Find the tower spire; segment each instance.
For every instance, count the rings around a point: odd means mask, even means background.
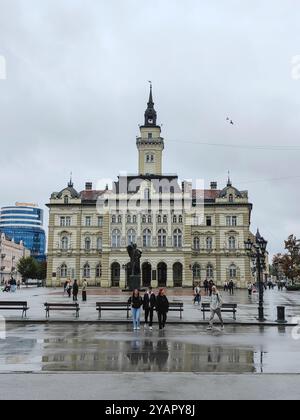
[[[145,112],[145,121],[144,126],[147,127],[156,127],[157,114],[154,108],[153,94],[152,83],[151,81],[148,81],[150,85],[150,89],[149,98],[147,105],[147,108]]]
[[[73,185],[72,175],[72,171],[70,174],[70,180],[68,184],[68,186],[69,188],[73,188],[74,184]]]
[[[228,177],[227,186],[230,187],[232,186],[232,184],[230,176],[230,172],[228,169]]]

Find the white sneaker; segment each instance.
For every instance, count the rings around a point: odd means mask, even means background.
[[[148,328],[150,329],[148,330],[151,330],[152,332],[153,328],[152,326]]]
[[[211,326],[207,327],[206,331],[207,330],[208,331],[212,330],[212,327]]]
[[[133,329],[134,331],[137,330],[137,327],[134,327]]]
[[[140,330],[140,327],[135,328],[138,330]]]

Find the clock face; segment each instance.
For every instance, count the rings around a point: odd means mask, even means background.
[[[149,118],[148,121],[148,123],[152,124],[153,123],[153,119]]]

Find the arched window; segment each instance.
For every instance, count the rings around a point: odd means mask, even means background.
[[[150,215],[148,215],[148,223],[151,224],[152,222],[152,216]]]
[[[201,277],[201,268],[199,264],[197,263],[196,262],[193,266],[193,278],[196,279],[200,279]]]
[[[177,248],[181,248],[182,246],[182,233],[180,229],[176,229],[173,233],[173,246]]]
[[[158,223],[161,223],[162,222],[162,218],[161,215],[158,215],[157,220]]]
[[[183,222],[183,218],[182,215],[179,215],[179,223],[181,224]]]
[[[137,223],[137,216],[135,215],[134,214],[132,220],[134,224]]]
[[[102,265],[100,264],[99,263],[96,267],[96,278],[100,278],[102,275]]]
[[[214,273],[213,266],[210,264],[208,264],[207,267],[206,272],[207,270],[207,278],[213,279],[212,278],[214,277]]]
[[[150,247],[151,245],[151,233],[150,229],[145,229],[143,232],[143,247]]]
[[[142,218],[142,223],[147,223],[147,219],[146,215],[143,215]]]
[[[166,247],[166,236],[167,238],[166,231],[164,229],[160,229],[158,232],[158,247],[162,248],[165,247]]]
[[[173,223],[177,223],[177,217],[175,214],[173,217]]]
[[[68,250],[69,246],[69,240],[67,236],[63,236],[65,237],[62,237],[61,242],[61,249],[65,251],[66,250]]]
[[[131,223],[131,215],[127,215],[127,223]]]
[[[102,250],[102,237],[98,237],[97,240],[97,250]]]
[[[132,243],[136,243],[136,233],[134,229],[130,229],[128,232],[127,237],[127,242],[129,246]]]
[[[211,250],[212,248],[213,243],[212,238],[213,237],[207,237],[206,240],[206,246],[207,250]]]
[[[60,268],[60,274],[61,278],[66,278],[68,273],[67,266],[66,264],[62,264]]]
[[[90,278],[90,266],[87,262],[84,266],[83,271],[83,277],[88,278]]]
[[[233,194],[229,194],[229,201],[231,204],[234,200]]]
[[[167,223],[168,219],[167,220],[167,215],[163,215],[163,223]]]
[[[112,219],[111,217],[112,223],[116,223],[116,216],[114,215],[112,215]]]
[[[173,194],[174,194],[175,191],[174,186],[171,186],[170,189],[170,193]]]
[[[118,217],[118,223],[122,223],[122,217],[120,214]]]
[[[235,250],[236,248],[236,241],[235,237],[231,236],[230,236],[228,240],[229,249],[231,250]]]
[[[87,251],[91,249],[91,241],[90,237],[86,237],[88,238],[85,238],[85,250],[87,250]]]
[[[115,248],[119,248],[121,245],[121,235],[119,230],[118,229],[114,229],[112,233],[112,247]]]
[[[200,238],[198,237],[194,237],[193,244],[195,246],[193,246],[195,250],[199,250],[200,248]]]
[[[237,277],[237,266],[236,268],[235,264],[231,264],[229,268],[229,275],[230,279],[233,279]]]
[[[68,196],[64,196],[64,204],[68,204],[69,202],[69,197]]]

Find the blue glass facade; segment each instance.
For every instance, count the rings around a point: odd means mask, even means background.
[[[10,238],[14,238],[15,242],[19,242],[22,240],[26,248],[30,249],[32,256],[41,261],[45,260],[46,240],[45,232],[43,228],[43,210],[36,207],[24,206],[12,206],[10,207],[3,207],[0,212],[0,231],[4,233]]]

